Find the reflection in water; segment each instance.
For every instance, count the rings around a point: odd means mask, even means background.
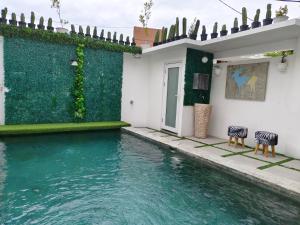
[[[4,185],[4,184],[6,176],[6,162],[5,155],[6,145],[4,143],[0,142],[0,200],[3,193]]]

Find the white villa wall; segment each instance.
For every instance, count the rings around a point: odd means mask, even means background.
[[[255,145],[254,138],[254,132],[258,130],[265,130],[274,132],[279,134],[279,144],[277,147],[277,151],[300,159],[300,103],[299,99],[300,95],[300,73],[300,38],[294,55],[288,58],[289,67],[285,73],[280,73],[277,68],[277,65],[280,60],[279,58],[262,61],[270,61],[269,71],[267,84],[266,97],[265,102],[225,99],[225,93],[227,66],[229,64],[222,64],[222,74],[217,77],[213,75],[211,93],[211,102],[213,109],[209,131],[210,135],[222,138],[227,138],[227,127],[230,125],[242,125],[249,128],[249,135],[245,143],[253,147]],[[251,60],[248,63],[260,62]]]
[[[149,65],[147,57],[142,57],[138,58],[130,54],[124,53],[123,70],[122,96],[121,115],[121,120],[129,123],[136,127],[144,127],[148,126],[147,121],[148,109],[149,73]]]
[[[0,36],[0,125],[3,125],[5,122],[5,98],[4,77],[4,63],[3,50],[4,40],[3,36]]]

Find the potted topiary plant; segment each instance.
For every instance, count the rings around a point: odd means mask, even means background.
[[[99,38],[97,34],[97,27],[95,26],[93,30],[93,37],[94,39],[98,39]]]
[[[167,40],[165,41],[170,42],[171,42],[172,30],[173,30],[173,26],[172,24],[169,30],[168,37],[167,35]]]
[[[166,28],[164,29],[163,38],[163,43],[166,43],[167,42],[167,38],[168,28]]]
[[[244,6],[242,9],[242,25],[240,27],[240,31],[245,31],[249,29],[249,27],[247,23],[247,18],[248,20],[247,14],[247,10]]]
[[[44,25],[44,18],[42,17],[40,17],[39,23],[37,27],[38,27],[39,30],[44,30],[45,26]]]
[[[276,17],[274,19],[274,23],[276,23],[288,20],[289,17],[287,16],[288,10],[287,5],[283,6],[285,7],[279,7],[281,8],[277,11],[276,12]]]
[[[99,39],[101,40],[105,40],[104,33],[104,29],[102,29],[100,34],[100,38]]]
[[[9,20],[9,24],[12,25],[16,26],[17,24],[16,15],[17,14],[13,13],[11,15],[11,20]]]
[[[218,24],[216,21],[213,27],[213,32],[211,34],[211,39],[217,38],[218,36]]]
[[[179,28],[179,19],[177,16],[176,20],[175,29],[175,40],[179,40],[180,39]]]
[[[136,46],[135,40],[134,36],[132,39],[131,46]]]
[[[254,20],[251,25],[252,28],[256,28],[261,26],[261,22],[259,20],[260,13],[260,9],[257,9],[254,19]]]
[[[90,26],[87,26],[86,28],[86,32],[85,36],[87,37],[91,37],[90,30]]]
[[[272,24],[273,21],[272,16],[271,6],[273,5],[269,4],[267,6],[266,18],[263,20],[263,24],[264,26]]]
[[[119,40],[119,44],[122,45],[124,45],[123,34],[120,34]]]
[[[182,21],[182,33],[181,38],[187,38],[186,28],[187,24],[187,19],[184,17]]]
[[[71,28],[70,35],[73,36],[75,36],[77,34],[75,30],[75,27],[72,23]]]
[[[48,21],[47,26],[47,30],[53,32],[54,31],[54,27],[52,25],[52,18],[49,18]]]
[[[115,32],[114,31],[113,38],[113,43],[118,43],[117,37],[117,33]]]
[[[222,27],[221,31],[220,32],[220,36],[225,36],[229,33],[228,32],[226,28],[226,27],[225,23]]]
[[[6,24],[7,22],[7,18],[6,20],[7,14],[7,9],[5,6],[5,8],[1,10],[1,24]]]
[[[163,26],[160,32],[160,39],[158,43],[159,45],[163,43],[164,29],[165,29]]]
[[[206,28],[203,24],[202,28],[201,39],[201,41],[203,41],[207,40],[207,36],[208,36],[206,32]]]
[[[235,18],[234,20],[234,24],[232,28],[231,29],[231,34],[238,33],[239,32],[238,19],[239,18]]]
[[[155,46],[159,45],[159,31],[157,31],[155,35],[153,46]]]
[[[23,28],[26,27],[25,17],[24,13],[21,13],[19,24],[19,27]]]
[[[107,42],[111,42],[111,33],[112,32],[108,31],[106,40]]]
[[[128,35],[126,38],[125,44],[126,46],[130,45],[130,39]]]
[[[190,35],[190,39],[195,40],[197,39],[197,36],[200,24],[200,20],[197,20],[195,24],[194,29]]]
[[[78,36],[82,38],[83,36],[84,38],[84,34],[82,26],[80,24],[79,29]]]
[[[31,12],[30,23],[28,23],[28,27],[32,28],[30,29],[35,29],[35,23],[34,25],[35,20],[35,16],[34,12]]]

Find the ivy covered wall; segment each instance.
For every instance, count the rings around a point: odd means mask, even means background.
[[[196,103],[201,103],[208,104],[210,100],[210,95],[211,83],[213,64],[213,54],[206,52],[201,51],[188,48],[187,51],[186,59],[185,76],[185,85],[184,89],[185,93],[184,100],[184,106],[192,106]],[[209,75],[209,81],[208,90],[194,90],[193,87],[193,83],[194,73],[206,74]],[[203,57],[207,57],[208,61],[205,63],[201,62]]]
[[[66,45],[37,41],[15,37],[11,38],[5,36],[4,41],[4,53],[5,85],[9,90],[5,98],[5,124],[12,124],[45,123],[74,122],[74,100],[73,96],[74,86],[75,70],[70,63],[70,59],[76,59],[76,45]],[[86,116],[84,121],[105,121],[120,120],[120,115],[123,53],[119,52],[111,52],[107,50],[84,48],[84,87],[86,110]]]

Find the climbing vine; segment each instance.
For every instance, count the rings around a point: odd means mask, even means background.
[[[85,105],[84,86],[84,76],[83,72],[84,60],[84,45],[80,43],[76,49],[77,63],[75,80],[74,85],[74,102],[75,108],[74,117],[75,121],[82,121],[85,117],[86,110]]]

